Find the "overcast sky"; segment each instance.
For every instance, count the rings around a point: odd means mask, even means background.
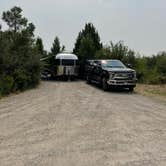
[[[160,51],[166,50],[166,0],[0,0],[0,12],[4,11],[9,9],[15,5],[20,6],[23,10],[24,16],[28,18],[30,22],[32,22],[35,24],[36,28],[35,34],[43,39],[45,49],[49,50],[51,46],[55,36],[59,36],[61,43],[65,45],[67,50],[72,50],[77,36],[79,31],[83,28],[86,22],[92,22],[97,29],[100,35],[102,42],[106,44],[110,41],[118,42],[119,40],[123,40],[129,47],[145,55],[155,54]]]

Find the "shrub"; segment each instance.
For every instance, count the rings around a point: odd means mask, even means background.
[[[39,83],[40,77],[40,59],[41,49],[39,49],[37,44],[35,42],[34,37],[34,33],[35,27],[32,23],[28,23],[28,20],[21,15],[22,10],[18,7],[15,7],[10,10],[6,12],[3,12],[3,15],[2,19],[6,22],[9,27],[9,29],[5,31],[0,31],[0,87],[0,95],[10,94],[9,93],[34,87]]]
[[[5,94],[9,94],[12,90],[14,84],[14,80],[12,76],[6,76],[2,78],[1,77],[0,86],[0,93],[1,95]]]

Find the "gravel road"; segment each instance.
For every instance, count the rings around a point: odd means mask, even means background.
[[[166,166],[166,103],[146,97],[140,95],[135,93],[121,92],[104,92],[98,88],[81,81],[71,82],[49,82],[45,81],[36,89],[27,91],[23,93],[7,97],[0,100],[0,166]]]

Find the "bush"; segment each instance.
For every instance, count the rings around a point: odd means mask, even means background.
[[[17,70],[14,72],[14,75],[15,81],[13,90],[16,91],[20,90],[24,90],[28,88],[28,83],[29,81],[27,80],[30,80],[30,77],[27,76],[24,70],[19,69],[15,69]]]
[[[161,75],[157,78],[159,78],[159,82],[162,84],[166,84],[166,75]]]
[[[9,94],[12,90],[14,84],[14,80],[13,77],[9,76],[3,76],[5,77],[1,78],[0,85],[0,93],[1,95],[5,94]]]
[[[39,83],[40,77],[40,59],[41,49],[39,49],[37,44],[35,43],[34,36],[34,30],[35,28],[33,24],[31,23],[28,24],[28,20],[21,15],[22,10],[18,7],[14,7],[9,11],[3,13],[3,19],[7,24],[9,26],[9,30],[3,31],[0,30],[0,86],[0,95],[3,95],[8,94],[11,92],[20,91],[28,89],[34,87]]]

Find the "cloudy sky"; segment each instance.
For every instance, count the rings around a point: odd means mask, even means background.
[[[28,18],[30,22],[33,22],[36,26],[36,36],[41,36],[44,42],[45,49],[49,50],[56,35],[60,38],[62,44],[66,46],[67,50],[72,50],[74,43],[79,31],[83,28],[86,22],[92,22],[96,27],[100,35],[102,42],[106,44],[111,40],[115,42],[122,40],[131,48],[145,55],[155,54],[160,51],[166,50],[166,0],[0,0],[0,12],[4,11],[9,9],[15,5],[20,6],[23,10],[24,16]],[[2,25],[2,20],[0,22]]]

